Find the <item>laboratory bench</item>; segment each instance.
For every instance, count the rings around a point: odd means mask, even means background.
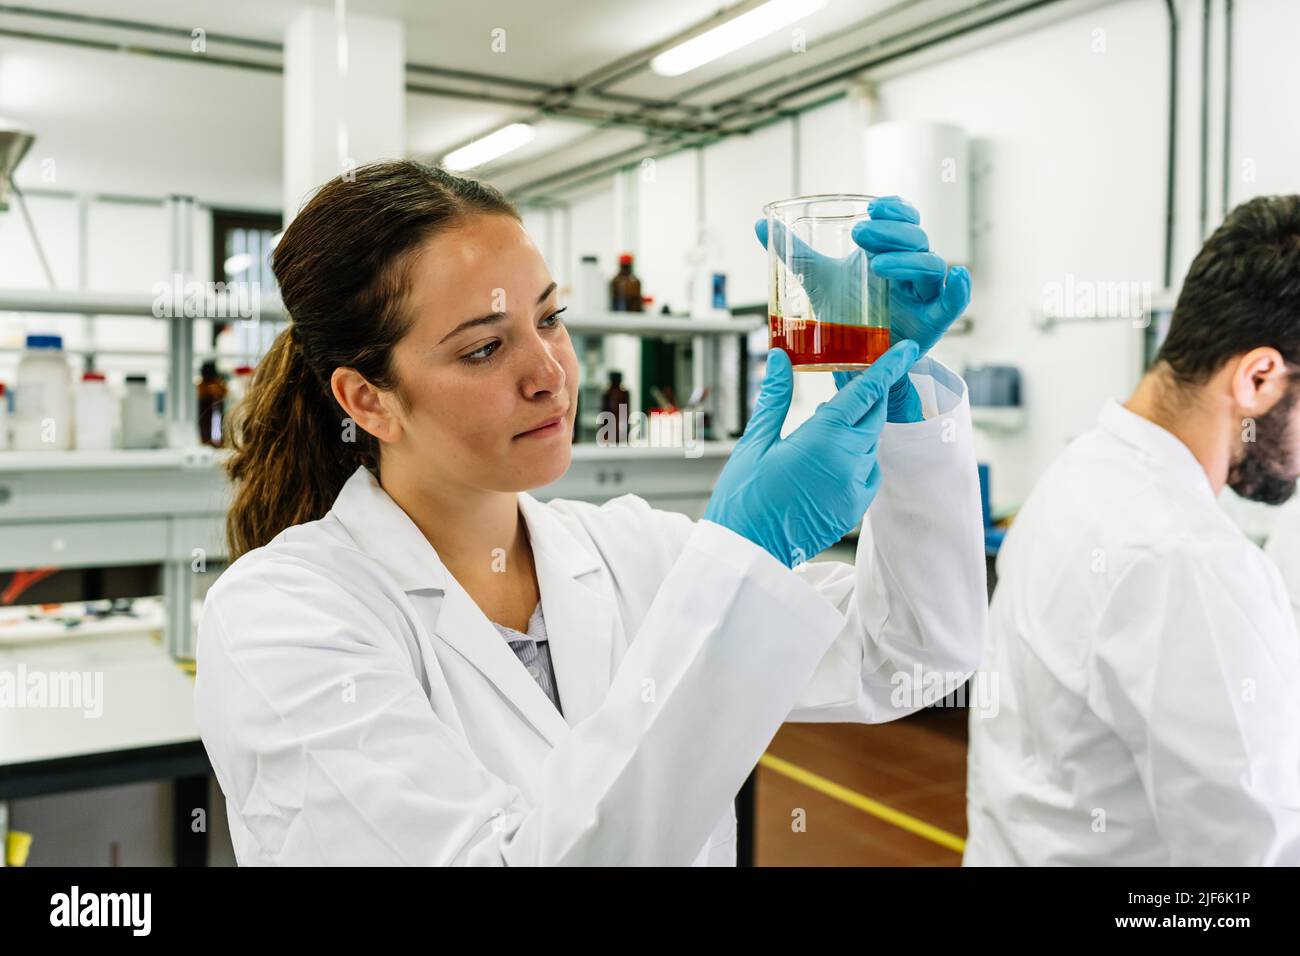
[[[210,766],[194,720],[193,678],[164,650],[159,630],[95,634],[93,625],[85,634],[0,643],[0,673],[13,674],[9,691],[17,695],[14,706],[0,706],[0,805],[23,798],[149,781],[172,780],[173,859],[176,865],[206,866],[208,846]],[[30,700],[32,674],[40,674],[45,686],[77,687],[82,697],[55,707]],[[196,830],[193,824],[197,810],[202,812],[205,824]],[[13,820],[7,811],[0,819]],[[127,700],[130,706],[113,706]]]

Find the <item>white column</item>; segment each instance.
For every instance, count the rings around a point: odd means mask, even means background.
[[[404,26],[399,20],[353,15],[342,0],[337,0],[333,10],[305,8],[289,23],[284,44],[284,221],[286,226],[315,189],[341,173],[375,160],[405,157],[405,75]]]

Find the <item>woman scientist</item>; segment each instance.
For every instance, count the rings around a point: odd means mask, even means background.
[[[794,381],[787,355],[773,349],[752,420],[720,476],[702,521],[655,509],[631,493],[599,505],[529,496],[567,471],[578,391],[578,362],[556,305],[556,284],[509,202],[488,186],[411,162],[381,162],[325,184],[297,215],[275,248],[273,266],[291,322],[260,364],[236,425],[228,531],[233,562],[208,592],[197,647],[196,719],[226,802],[239,864],[735,864],[734,796],[783,721],[888,721],[955,688],[976,666],[986,620],[981,521],[964,383],[931,359],[918,360],[967,305],[970,276],[931,254],[914,209],[895,199],[880,201],[857,240],[892,286],[896,346],[781,439]],[[863,520],[855,563],[804,563]],[[810,264],[811,282],[847,264],[824,259]]]

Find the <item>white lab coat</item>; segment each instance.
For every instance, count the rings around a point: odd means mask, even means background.
[[[1280,573],[1294,613],[1300,621],[1300,493],[1278,509],[1274,515],[1274,523],[1264,547],[1265,552],[1277,567]]]
[[[855,565],[818,561],[795,573],[727,527],[656,509],[631,493],[599,505],[518,495],[532,545],[563,717],[413,524],[364,467],[353,473],[325,518],[288,529],[231,565],[206,596],[197,649],[196,719],[226,802],[233,843],[239,864],[735,864],[734,796],[783,720],[885,722],[918,707],[895,698],[898,672],[951,672],[947,690],[975,669],[987,609],[977,483],[964,382],[928,359],[913,374],[933,417],[922,423],[887,425],[878,445],[883,481],[859,538]]]
[[[1218,505],[1205,471],[1180,439],[1112,401],[1102,412],[1096,429],[1077,439],[1047,472],[1017,517],[1001,550],[985,652],[975,687],[996,688],[988,705],[973,707],[970,716],[967,865],[1163,865],[1300,863],[1300,647],[1278,571]]]

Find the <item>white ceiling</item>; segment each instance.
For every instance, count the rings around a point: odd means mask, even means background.
[[[247,204],[277,206],[281,156],[281,81],[278,73],[211,64],[221,55],[279,66],[281,52],[222,41],[221,34],[279,44],[290,20],[303,8],[335,9],[333,0],[26,0],[77,19],[25,15],[0,2],[0,29],[147,47],[177,54],[171,59],[0,35],[0,111],[35,127],[39,138],[32,155],[59,156],[60,187],[95,190],[188,191],[204,196],[239,190]],[[696,0],[346,0],[347,13],[400,18],[405,23],[407,63],[559,86],[651,51],[736,3]],[[826,86],[791,98],[784,94],[805,84],[794,75],[830,63],[817,77],[861,63],[858,53],[887,37],[921,35],[908,32],[923,23],[956,24],[976,6],[989,9],[1025,2],[1002,0],[975,6],[968,0],[833,0],[798,25],[806,31],[807,52],[792,53],[787,30],[680,78],[663,78],[643,66],[608,87],[610,93],[704,106],[718,104],[758,88],[754,100],[782,99],[782,105],[799,105],[836,90]],[[417,156],[430,159],[510,121],[536,118],[539,92],[411,71],[407,83],[461,90],[478,98],[407,93],[408,149]],[[475,172],[510,190],[646,142],[640,129],[602,128],[593,121],[549,117],[539,123],[536,141],[498,163]],[[606,115],[634,110],[633,104],[583,96],[573,104]],[[188,33],[197,27],[208,34],[208,63],[188,55]],[[179,35],[91,22],[85,18],[106,18],[173,28]],[[506,53],[491,52],[492,30],[505,29]],[[37,184],[31,158],[19,171],[19,183]],[[489,102],[487,93],[527,101],[524,106]],[[686,114],[675,112],[663,116],[682,121]]]
[[[273,209],[281,207],[281,83],[279,75],[236,69],[221,69],[51,44],[38,44],[0,37],[0,115],[22,122],[37,138],[16,176],[21,187],[161,197],[169,193],[192,194],[214,203]]]
[[[556,83],[568,82],[644,47],[660,42],[738,4],[736,0],[433,0],[346,0],[345,12],[401,19],[406,26],[407,61],[482,72],[497,71],[516,77]],[[87,16],[131,20],[279,42],[293,16],[303,8],[335,9],[334,0],[27,0],[26,5]],[[832,0],[805,24],[811,35],[827,36],[844,23],[897,4],[897,0]],[[490,52],[491,30],[505,28],[508,48],[504,56]],[[727,65],[734,68],[758,58],[758,51],[744,51]],[[922,0],[915,7],[953,5],[945,0]],[[705,76],[697,70],[692,79]]]

